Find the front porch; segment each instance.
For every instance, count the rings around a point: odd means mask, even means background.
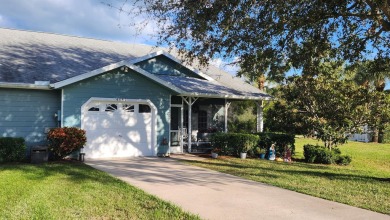
[[[210,141],[210,136],[216,132],[228,132],[228,110],[231,102],[243,99],[212,98],[206,97],[184,96],[171,96],[170,121],[169,153],[203,153],[211,151],[212,147]],[[257,106],[257,132],[261,132],[263,129],[263,100],[256,100]]]

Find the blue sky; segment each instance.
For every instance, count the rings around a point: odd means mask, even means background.
[[[84,37],[133,43],[140,43],[144,44],[155,45],[157,39],[155,35],[158,30],[152,20],[146,25],[142,24],[142,31],[128,24],[134,23],[139,24],[146,20],[144,18],[129,16],[113,8],[109,7],[105,3],[109,3],[116,7],[121,7],[126,0],[0,0],[0,27],[27,30],[56,33],[61,34],[72,35]],[[225,66],[225,61],[216,59],[211,63],[235,75],[238,67]]]
[[[38,31],[49,32],[110,40],[137,43],[153,44],[156,40],[151,36],[154,32],[152,25],[146,26],[141,34],[137,34],[135,28],[127,26],[131,22],[138,22],[133,18],[116,10],[107,6],[99,0],[0,0],[0,26],[9,28]],[[124,0],[103,0],[103,1],[120,6]]]

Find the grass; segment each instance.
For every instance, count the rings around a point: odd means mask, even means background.
[[[352,163],[347,166],[331,165],[309,164],[302,162],[303,156],[303,145],[308,143],[317,144],[317,140],[302,138],[296,138],[296,153],[293,164],[287,163],[256,159],[250,159],[242,160],[235,158],[223,157],[223,158],[200,161],[189,162],[191,164],[242,177],[248,179],[269,184],[275,186],[334,201],[386,214],[390,214],[390,144],[381,144],[350,142],[339,147],[343,154],[348,154],[352,156]]]
[[[42,165],[18,164],[12,164],[0,165],[0,219],[199,219],[198,217],[183,211],[179,208],[169,203],[159,199],[119,180],[112,177],[107,174],[80,163],[60,162],[62,163],[50,163]]]

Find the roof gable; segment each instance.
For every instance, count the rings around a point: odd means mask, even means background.
[[[177,62],[162,54],[142,61],[140,62],[135,63],[135,65],[146,71],[155,75],[166,75],[173,76],[188,77],[192,77],[200,79],[206,79],[195,73],[189,69]]]
[[[0,28],[0,87],[19,88],[50,89],[48,85],[35,84],[39,81],[51,82],[51,88],[59,88],[87,78],[92,77],[123,66],[130,68],[159,83],[183,95],[197,94],[203,96],[234,97],[243,98],[266,99],[270,96],[226,72],[211,65],[199,70],[192,67],[197,65],[196,60],[189,66],[174,56],[158,48],[146,45],[136,44],[131,44],[53,34]],[[191,86],[203,82],[206,86],[201,87],[194,93],[195,88],[181,88],[182,79],[169,78],[175,76],[188,77]],[[215,88],[223,88],[227,95],[218,95],[218,89],[211,93],[206,90],[208,86]]]

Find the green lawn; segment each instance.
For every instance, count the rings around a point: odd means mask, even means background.
[[[303,145],[307,143],[315,144],[317,141],[310,139],[300,138],[296,138],[296,150],[295,161],[290,164],[288,163],[254,159],[241,160],[237,158],[210,159],[208,160],[188,163],[207,168],[280,187],[342,203],[387,214],[390,214],[390,144],[379,144],[351,142],[340,147],[343,154],[348,154],[352,156],[352,163],[347,166],[310,164],[299,162],[303,157]]]
[[[182,211],[181,209],[167,202],[163,201],[121,181],[112,177],[105,173],[94,169],[86,165],[75,162],[64,162],[60,163],[51,163],[43,165],[15,164],[0,165],[0,219],[199,219],[198,217]]]

